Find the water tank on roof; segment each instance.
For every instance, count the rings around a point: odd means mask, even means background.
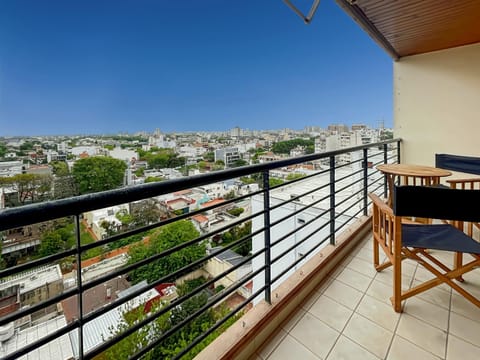
[[[6,341],[11,338],[14,334],[14,322],[11,322],[3,326],[0,326],[0,342],[2,342]]]

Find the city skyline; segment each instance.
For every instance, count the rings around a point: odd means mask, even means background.
[[[87,2],[75,4],[58,1],[37,2],[26,0],[0,4],[0,40],[4,44],[0,64],[0,130],[3,136],[79,134],[104,134],[150,132],[157,128],[166,133],[176,132],[225,131],[235,127],[260,131],[272,129],[302,129],[307,126],[325,127],[333,122],[349,125],[361,122],[375,128],[382,120],[388,128],[392,123],[392,60],[331,0],[322,1],[311,24],[306,26],[282,1],[256,2],[252,1],[232,2],[226,6],[220,1],[170,3],[163,1]],[[298,6],[306,13],[311,4],[305,1],[298,1]]]

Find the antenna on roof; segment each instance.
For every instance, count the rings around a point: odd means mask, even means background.
[[[285,4],[291,8],[305,23],[305,24],[309,24],[312,20],[319,5],[320,1],[321,0],[314,0],[310,10],[307,16],[304,15],[296,6],[292,4],[290,0],[283,0]]]

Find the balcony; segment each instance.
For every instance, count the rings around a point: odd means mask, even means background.
[[[399,314],[393,311],[389,299],[392,293],[392,271],[376,272],[372,266],[372,239],[368,235],[352,252],[298,307],[286,320],[278,325],[275,333],[249,358],[253,360],[312,359],[447,359],[477,359],[480,355],[480,310],[448,287],[444,285],[407,300],[403,312]],[[415,263],[404,262],[404,281],[406,286],[429,278],[429,273]],[[470,288],[476,295],[480,295],[480,273],[476,272],[467,279]],[[447,260],[452,260],[452,255],[448,254]]]
[[[323,286],[346,266],[339,261],[353,256],[352,249],[370,233],[367,192],[386,193],[385,179],[374,167],[380,163],[398,162],[401,142],[397,139],[338,151],[316,154],[157,183],[147,184],[72,198],[8,209],[0,212],[0,232],[51,222],[56,219],[69,219],[74,225],[75,245],[68,249],[46,256],[22,261],[1,271],[2,313],[0,320],[2,340],[2,358],[11,359],[26,356],[37,358],[48,352],[51,358],[108,358],[120,346],[128,347],[128,357],[137,358],[152,354],[171,339],[178,341],[178,334],[191,334],[187,329],[205,314],[215,314],[214,320],[202,325],[202,331],[174,346],[174,352],[163,357],[182,358],[203,357],[214,349],[215,357],[245,357],[253,355],[276,330],[281,320],[289,318],[302,300],[319,286]],[[90,211],[169,195],[177,192],[183,196],[189,190],[205,185],[253,176],[261,180],[262,186],[223,202],[207,202],[208,207],[192,208],[147,225],[111,235],[88,244],[82,242],[82,229]],[[200,227],[196,237],[131,262],[126,254],[115,256],[103,252],[110,246],[136,235],[141,243],[155,242],[154,236],[142,236],[149,231],[155,231],[176,223],[202,221],[210,216],[215,219],[210,227]],[[154,280],[145,268],[151,264],[166,264],[175,256],[187,256],[182,250],[194,248],[200,244],[207,244],[207,251]],[[271,173],[281,174],[287,167],[308,169],[303,175],[276,185],[270,181]],[[179,295],[174,293],[175,285],[199,272],[206,274],[205,281]],[[215,243],[224,233],[251,221],[251,230],[228,244]],[[142,314],[127,326],[117,326],[134,310],[140,308]],[[253,248],[244,256],[236,256],[232,249],[251,243]],[[246,210],[240,216],[226,215],[225,210],[239,205]],[[182,311],[208,292],[207,299],[190,311]],[[222,345],[228,345],[224,352],[218,352],[218,344],[226,335],[229,340]],[[86,255],[96,250],[103,253],[95,262]],[[68,259],[73,263],[73,271],[63,268]],[[240,339],[233,335],[239,329],[245,332]],[[38,282],[48,276],[48,280],[39,287]],[[222,216],[228,220],[222,224],[217,221]]]

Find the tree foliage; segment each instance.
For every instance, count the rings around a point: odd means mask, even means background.
[[[55,176],[66,176],[70,174],[70,172],[67,163],[63,161],[52,161],[50,164],[51,168],[52,166],[52,171]]]
[[[7,152],[7,148],[5,144],[2,142],[0,142],[0,158],[3,158]]]
[[[275,143],[272,147],[272,151],[277,154],[290,154],[290,151],[298,146],[302,146],[307,148],[307,153],[313,152],[311,149],[313,149],[314,145],[314,139],[307,140],[303,139],[294,139],[292,140],[282,141]],[[309,150],[308,150],[310,146],[310,152]]]
[[[287,181],[291,181],[297,179],[305,177],[305,174],[295,173],[291,173],[287,175],[286,179]]]
[[[129,253],[130,258],[128,263],[132,264],[179,245],[187,241],[192,240],[198,237],[199,233],[190,221],[186,220],[181,220],[164,226],[150,236],[150,241],[146,244],[141,243],[130,248]],[[205,256],[206,251],[206,247],[204,243],[198,243],[156,260],[131,272],[130,277],[133,283],[137,283],[143,280],[147,280],[150,283],[162,277],[172,273],[189,264]]]
[[[0,177],[0,186],[10,186],[18,193],[18,203],[22,205],[29,201],[30,202],[42,201],[48,198],[52,184],[52,178],[50,175],[36,174],[18,174],[11,177]]]
[[[55,254],[65,249],[65,242],[63,241],[60,233],[55,231],[47,233],[42,236],[39,251],[39,256],[44,257],[50,255]]]
[[[215,158],[214,152],[207,152],[203,154],[203,159],[207,162],[214,162],[214,158]]]
[[[124,161],[108,157],[97,156],[95,157],[90,157],[78,160],[74,163],[72,171],[73,176],[78,186],[78,189],[81,194],[97,192],[114,189],[123,185],[124,176],[127,166]]]
[[[163,149],[153,148],[148,152],[140,152],[140,159],[147,161],[149,168],[157,169],[166,168],[174,168],[182,166],[185,164],[185,157],[180,157],[171,149]]]

